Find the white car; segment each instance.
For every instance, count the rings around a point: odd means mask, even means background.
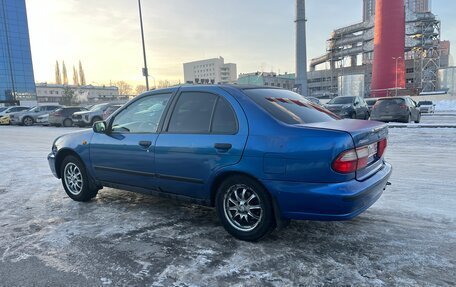
[[[36,120],[36,123],[41,125],[45,126],[49,125],[49,114],[43,114],[45,115],[38,116]]]
[[[0,107],[0,117],[13,113],[19,112],[31,109],[29,107],[21,106],[12,106],[10,107]]]
[[[421,113],[435,113],[435,107],[436,105],[431,101],[419,101],[417,105]]]

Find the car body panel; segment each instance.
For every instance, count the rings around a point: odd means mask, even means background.
[[[90,177],[98,184],[130,190],[192,199],[199,203],[213,205],[214,189],[221,178],[234,173],[249,176],[259,181],[267,190],[276,204],[281,217],[291,219],[310,219],[333,220],[350,219],[366,209],[378,199],[386,185],[391,173],[391,166],[381,158],[375,161],[375,169],[366,169],[367,175],[360,176],[356,173],[342,174],[332,170],[331,164],[336,157],[343,152],[387,137],[386,125],[376,122],[349,120],[334,120],[322,123],[296,125],[286,124],[277,120],[245,94],[243,88],[227,85],[183,86],[162,91],[174,94],[163,114],[158,133],[120,135],[105,133],[96,133],[91,130],[65,135],[56,139],[52,152],[47,158],[55,176],[59,176],[59,157],[69,151],[75,152],[85,164]],[[180,134],[167,132],[167,125],[180,92],[195,91],[211,93],[226,99],[232,107],[238,120],[238,132],[234,134]],[[161,91],[158,90],[139,96],[111,115],[107,123],[108,127],[118,114],[132,102]],[[214,146],[218,143],[231,144],[230,148],[219,150]],[[145,140],[152,143],[146,150],[137,143]]]

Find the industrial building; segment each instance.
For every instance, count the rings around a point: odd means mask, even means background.
[[[36,93],[31,53],[28,25],[25,0],[0,0],[0,96],[0,104],[7,105],[15,104],[20,102],[25,105],[33,105],[36,101]]]
[[[225,63],[223,57],[218,57],[220,58],[215,58],[190,62],[183,64],[184,74],[184,79],[185,83],[205,83],[220,84],[235,83],[237,79],[237,65],[233,63]]]
[[[327,50],[325,54],[311,60],[308,76],[308,94],[314,96],[329,96],[351,92],[352,87],[358,90],[362,87],[362,96],[370,96],[380,92],[384,95],[389,95],[399,89],[401,93],[414,94],[439,90],[438,81],[439,70],[449,66],[450,42],[440,40],[441,30],[441,22],[430,10],[429,0],[404,0],[404,6],[397,1],[377,0],[363,0],[363,21],[359,23],[334,30],[327,42]],[[375,32],[375,22],[381,23],[386,30],[390,21],[396,21],[396,27],[401,27],[400,22],[405,23],[404,34],[400,28],[390,29],[384,33]],[[401,46],[405,48],[395,57],[390,57],[393,50]],[[374,66],[374,48],[376,48],[379,62]],[[375,20],[377,10],[383,15],[377,15],[381,21]],[[382,6],[376,7],[376,1],[382,1]],[[375,33],[381,37],[375,42]],[[372,86],[382,88],[370,91]],[[405,19],[401,16],[405,8]],[[374,79],[380,79],[384,82],[379,83]],[[398,37],[404,37],[403,44]],[[382,9],[387,9],[384,13]],[[384,46],[383,53],[381,47]]]

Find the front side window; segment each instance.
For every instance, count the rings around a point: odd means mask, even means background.
[[[115,117],[112,123],[112,132],[116,133],[155,133],[157,132],[160,120],[168,102],[171,96],[171,92],[166,94],[161,94],[148,96],[136,101],[125,108]]]
[[[168,132],[173,133],[209,133],[212,114],[217,98],[215,94],[196,92],[183,92],[180,96],[175,107],[168,126]]]

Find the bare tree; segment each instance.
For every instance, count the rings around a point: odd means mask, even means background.
[[[142,94],[142,93],[146,92],[147,89],[145,85],[137,85],[135,89],[136,95]]]
[[[133,93],[133,89],[131,85],[124,81],[117,81],[116,83],[115,81],[115,86],[117,86],[119,90],[119,95],[132,95]]]
[[[68,85],[68,80],[67,71],[64,61],[62,63],[62,67],[63,83],[64,85]]]
[[[60,85],[62,84],[62,80],[58,61],[56,61],[55,72],[55,84]]]
[[[162,80],[158,81],[157,89],[158,88],[163,88],[170,87],[171,85],[169,80]]]
[[[79,73],[80,81],[80,85],[85,86],[86,84],[85,74],[83,69],[81,61],[79,61]]]
[[[73,84],[77,86],[79,86],[79,80],[77,71],[74,65],[73,66]]]

